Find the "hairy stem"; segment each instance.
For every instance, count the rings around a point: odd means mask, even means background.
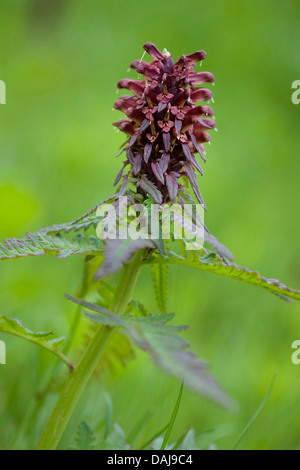
[[[81,360],[75,370],[70,376],[61,393],[61,394],[49,420],[44,429],[36,450],[55,450],[57,447],[65,429],[84,390],[95,369],[98,364],[105,349],[115,329],[116,328],[101,325],[96,331]],[[110,310],[116,314],[122,315],[126,309],[132,294],[142,266],[142,253],[141,251],[134,255],[129,265],[125,265],[111,305]]]

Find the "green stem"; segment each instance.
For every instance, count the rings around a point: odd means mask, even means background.
[[[115,329],[116,328],[101,325],[96,331],[81,360],[75,370],[70,376],[62,391],[55,408],[49,420],[44,429],[36,450],[56,450],[65,429],[84,390],[95,369],[98,364],[105,349]],[[125,265],[111,305],[110,310],[121,316],[125,311],[130,299],[140,272],[142,264],[142,253],[141,251],[134,255],[134,256],[129,264]]]

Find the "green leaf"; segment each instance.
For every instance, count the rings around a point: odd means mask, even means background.
[[[200,258],[197,252],[193,252],[186,258],[182,257],[172,252],[167,252],[168,257],[163,257],[159,255],[156,256],[151,259],[151,263],[165,263],[186,266],[213,273],[236,280],[247,283],[254,286],[260,287],[280,296],[287,300],[291,299],[300,300],[300,291],[293,290],[275,279],[268,279],[260,275],[260,273],[256,271],[251,271],[246,268],[243,268],[233,263],[230,263],[217,257],[215,261],[209,259],[207,256]]]
[[[183,387],[183,382],[182,382],[177,400],[176,401],[175,405],[165,436],[162,444],[160,450],[165,450],[166,446],[168,443],[172,430],[174,426],[180,405],[182,397]]]
[[[146,308],[143,304],[143,303],[135,299],[132,299],[128,305],[127,310],[126,308],[126,313],[130,313],[135,315],[133,316],[146,316],[148,315],[148,311]]]
[[[200,360],[188,349],[190,344],[181,337],[177,333],[188,328],[187,326],[171,326],[165,324],[171,319],[169,314],[156,315],[152,316],[151,314],[146,317],[133,318],[128,320],[134,331],[127,332],[137,346],[147,352],[161,369],[183,381],[188,387],[225,407],[229,408],[233,405],[231,401],[220,387],[212,376],[207,373],[207,364]]]
[[[0,260],[20,258],[31,256],[39,256],[51,254],[57,255],[58,258],[66,258],[75,254],[100,254],[103,249],[102,241],[93,236],[87,237],[80,233],[71,240],[62,237],[46,235],[42,230],[33,234],[28,233],[26,237],[21,239],[17,239],[13,238],[4,240],[4,244],[0,243]]]
[[[78,428],[75,446],[71,446],[70,449],[73,450],[95,450],[95,436],[94,432],[87,423],[83,422],[81,422]]]
[[[95,279],[100,279],[107,276],[120,270],[120,269],[124,263],[128,263],[133,255],[139,250],[147,248],[154,248],[153,241],[140,239],[134,240],[129,238],[124,240],[120,239],[107,239],[105,242],[106,248],[104,252],[104,261],[95,275]]]
[[[5,333],[21,338],[41,347],[47,350],[55,355],[61,359],[68,367],[70,371],[73,371],[74,367],[70,361],[57,349],[65,343],[64,338],[47,339],[54,334],[51,332],[44,333],[44,332],[35,333],[29,330],[23,326],[20,320],[14,319],[0,314],[0,332]]]
[[[168,429],[169,424],[168,424],[158,432],[142,445],[139,449],[139,450],[143,450],[150,446],[152,443],[156,441],[156,443],[158,438],[159,440],[159,446],[158,446],[153,450],[159,450],[163,441],[163,437],[160,436]]]
[[[218,254],[230,260],[231,261],[233,261],[233,256],[231,252],[221,243],[219,241],[214,235],[210,234],[206,228],[205,226],[204,237],[204,241],[210,245]]]
[[[108,368],[111,371],[116,371],[117,366],[121,365],[121,366],[126,367],[129,362],[135,358],[135,353],[131,344],[127,337],[117,331],[113,336],[104,351],[100,361],[95,370],[95,374],[96,376]],[[98,308],[98,313],[103,312],[111,313],[106,307],[111,304],[111,299],[115,289],[112,285],[107,282],[102,280],[99,287],[99,293],[101,297],[98,301],[102,303],[100,305],[97,301]],[[94,335],[97,325],[92,320],[83,331],[80,349],[83,353]],[[131,311],[144,308],[141,304],[133,302],[135,303],[130,303],[132,307]],[[66,294],[65,297],[70,300],[76,303],[76,299]],[[83,307],[80,303],[78,307]],[[104,316],[103,321],[107,321]]]
[[[232,402],[223,391],[217,383],[207,372],[207,364],[199,360],[192,352],[187,349],[190,345],[180,336],[177,333],[188,328],[187,326],[172,326],[165,324],[173,318],[174,314],[169,313],[136,317],[120,317],[111,312],[104,312],[102,308],[97,305],[81,300],[75,299],[68,297],[74,302],[97,313],[97,314],[85,313],[90,319],[108,326],[122,328],[127,337],[137,346],[148,353],[159,367],[170,374],[184,381],[186,385],[210,399],[215,401],[227,408],[232,407]]]
[[[154,264],[152,268],[154,287],[156,298],[157,303],[158,307],[161,312],[167,312],[167,298],[168,284],[167,280],[168,268],[166,263],[161,264]]]
[[[98,322],[104,324],[108,326],[116,327],[124,325],[124,320],[112,312],[105,308],[101,306],[93,304],[84,300],[78,300],[67,294],[64,294],[66,298],[74,303],[81,305],[81,306],[94,311],[98,313],[97,314]],[[87,317],[91,317],[92,315],[86,314]]]
[[[116,193],[116,194],[99,203],[87,212],[86,213],[82,215],[74,221],[69,224],[70,225],[76,225],[85,219],[89,218],[89,217],[97,211],[99,207],[109,202],[111,203],[115,201],[122,194],[118,193]]]
[[[254,422],[261,412],[265,406],[273,390],[277,375],[277,372],[275,372],[273,377],[268,391],[266,395],[256,411],[242,431],[235,444],[233,448],[234,451],[238,446]]]
[[[55,225],[40,230],[47,235],[51,235],[52,234],[57,235],[63,233],[68,233],[72,231],[77,232],[81,230],[86,231],[92,226],[96,228],[100,221],[105,217],[102,216],[92,215],[76,222],[72,222],[61,224]]]

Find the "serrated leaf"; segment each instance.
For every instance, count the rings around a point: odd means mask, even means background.
[[[123,320],[115,314],[109,310],[99,305],[93,304],[84,300],[80,300],[73,297],[67,294],[64,295],[67,299],[72,301],[72,302],[82,306],[83,307],[94,311],[97,312],[99,318],[99,322],[109,326],[115,327],[118,326],[123,326]]]
[[[19,239],[12,238],[4,240],[4,244],[0,243],[0,260],[20,258],[31,256],[39,256],[53,254],[60,258],[66,258],[72,255],[79,254],[101,254],[103,247],[103,242],[94,236],[86,237],[82,234],[78,234],[74,238],[70,240],[67,238],[48,235],[41,230],[32,234],[28,233],[26,237]]]
[[[140,348],[149,354],[157,365],[165,371],[178,378],[195,391],[229,408],[232,404],[231,401],[222,390],[217,383],[207,372],[207,364],[197,359],[193,352],[186,350],[190,345],[180,336],[177,333],[188,328],[187,326],[171,326],[166,324],[175,315],[170,313],[154,315],[150,314],[146,317],[138,317],[130,318],[120,317],[111,312],[104,314],[102,309],[97,305],[92,304],[83,300],[71,299],[75,302],[97,313],[97,314],[85,313],[90,319],[102,324],[112,327],[121,327],[126,335]]]
[[[70,371],[73,371],[74,367],[70,361],[57,349],[64,344],[64,338],[47,339],[54,334],[51,332],[41,332],[35,333],[24,327],[21,321],[17,319],[11,318],[0,314],[0,332],[9,334],[23,339],[43,348],[52,353],[61,359],[68,367]]]
[[[116,330],[109,343],[106,347],[99,363],[95,370],[95,375],[101,374],[107,367],[113,373],[116,369],[117,365],[127,366],[128,363],[135,358],[135,353],[130,342],[127,337],[117,331]],[[99,312],[110,312],[105,306],[110,305],[116,287],[102,280],[100,283],[99,293],[102,298],[98,300],[103,304],[98,304]],[[82,336],[80,347],[83,353],[94,335],[97,326],[96,323],[91,321],[88,324]],[[132,311],[136,312],[146,308],[139,303],[133,303],[133,300],[130,304]],[[76,303],[76,299],[70,296],[66,295],[66,298]],[[104,316],[103,321],[107,321]]]
[[[148,322],[154,324],[160,324],[164,325],[175,317],[175,313],[169,313],[163,313],[155,314],[149,313],[144,317],[142,318],[143,322]],[[185,329],[189,329],[189,326],[177,326],[175,327],[173,326],[174,331],[180,331]],[[136,321],[140,320],[138,319],[140,318],[135,318]]]
[[[186,326],[170,326],[158,321],[159,316],[156,317],[151,319],[142,317],[128,320],[129,324],[134,328],[135,332],[129,333],[135,344],[148,353],[157,365],[166,372],[176,377],[185,383],[188,387],[214,401],[228,408],[232,406],[232,402],[220,387],[212,376],[207,373],[207,364],[199,360],[192,352],[186,349],[191,345],[180,336],[177,333],[187,328]]]
[[[73,450],[85,450],[89,451],[91,450],[95,450],[95,436],[94,432],[89,425],[85,422],[81,422],[79,426],[77,431],[76,442],[75,446],[71,446],[70,449]]]
[[[114,195],[99,203],[87,212],[83,214],[75,220],[69,224],[67,225],[75,225],[87,218],[94,214],[100,206],[106,204],[106,203],[115,201],[120,195],[119,193],[114,194]]]
[[[166,262],[159,264],[154,264],[152,268],[153,279],[156,298],[157,304],[160,312],[167,312],[167,301],[168,283],[167,278],[168,270]]]
[[[216,250],[217,253],[233,262],[233,256],[231,252],[221,243],[220,243],[216,237],[209,233],[209,232],[205,226],[204,239],[204,241],[209,244],[212,248]]]
[[[94,236],[86,237],[81,234],[71,240],[65,237],[57,236],[63,233],[67,234],[72,231],[78,232],[79,230],[86,231],[91,227],[96,227],[103,218],[103,215],[93,215],[101,205],[117,200],[122,194],[124,188],[122,187],[118,193],[98,204],[89,211],[81,216],[73,222],[58,224],[48,227],[42,228],[33,233],[27,233],[26,237],[20,239],[12,238],[4,240],[4,243],[0,243],[0,260],[17,258],[31,256],[39,256],[47,254],[55,254],[62,258],[65,258],[74,254],[97,254],[103,250],[103,242]]]
[[[92,215],[84,218],[76,223],[73,222],[55,225],[39,230],[47,235],[53,235],[51,234],[57,235],[63,233],[68,233],[72,231],[77,232],[81,230],[86,231],[93,226],[95,229],[99,223],[103,218],[105,216]]]
[[[226,277],[268,290],[270,292],[289,299],[300,300],[300,291],[294,290],[288,287],[276,279],[268,279],[264,277],[257,271],[252,271],[234,264],[218,259],[215,261],[210,261],[207,257],[203,260],[194,252],[191,253],[187,259],[170,252],[167,252],[168,257],[163,257],[159,255],[152,259],[152,263],[158,262],[159,263],[166,263],[187,266],[217,274]]]
[[[132,299],[128,305],[128,306],[125,313],[130,313],[135,315],[133,316],[147,316],[149,312],[143,304],[143,303],[135,299]]]
[[[123,264],[128,263],[133,255],[138,251],[147,248],[154,248],[154,244],[151,240],[147,240],[139,239],[135,240],[128,238],[123,240],[119,239],[107,239],[105,242],[106,248],[104,252],[104,261],[95,275],[95,279],[100,279],[118,271],[119,271]]]

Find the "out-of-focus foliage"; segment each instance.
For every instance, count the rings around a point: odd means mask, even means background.
[[[54,338],[48,339],[53,336],[53,332],[41,332],[35,333],[24,327],[20,321],[15,319],[0,315],[0,332],[12,335],[30,342],[45,349],[54,354],[64,361],[71,371],[73,370],[73,366],[67,359],[58,349],[60,347],[65,344],[64,338]]]
[[[114,193],[112,184],[122,162],[114,158],[123,139],[111,125],[119,112],[112,111],[117,81],[124,76],[131,61],[142,54],[142,44],[148,41],[171,51],[175,57],[201,48],[207,51],[206,67],[215,74],[214,105],[218,132],[212,135],[212,145],[208,150],[204,176],[198,179],[208,210],[205,221],[211,230],[234,254],[236,263],[280,279],[286,284],[300,289],[299,231],[298,213],[300,165],[298,156],[300,107],[291,103],[292,82],[300,78],[299,48],[300,12],[297,0],[287,2],[220,0],[212,3],[187,0],[184,7],[169,0],[164,2],[152,1],[145,16],[137,0],[122,2],[15,0],[2,0],[0,8],[0,79],[6,82],[8,104],[0,106],[0,239],[23,236],[25,232],[74,219]],[[177,322],[191,324],[192,328],[185,336],[199,354],[210,362],[214,375],[239,405],[239,411],[230,414],[185,389],[171,439],[172,443],[189,425],[199,435],[207,432],[207,443],[215,442],[219,448],[229,448],[261,401],[276,369],[278,377],[267,406],[243,440],[240,447],[254,449],[298,448],[300,425],[297,415],[300,380],[298,367],[291,362],[291,343],[300,337],[299,305],[286,303],[262,290],[181,266],[170,266],[168,310],[178,312]],[[64,448],[75,441],[77,424],[85,420],[94,428],[103,426],[105,411],[102,389],[108,389],[114,402],[114,416],[135,448],[140,446],[164,426],[170,415],[170,403],[176,400],[179,382],[157,371],[141,353],[137,361],[93,381],[83,397],[61,444]],[[82,257],[60,260],[50,257],[34,258],[0,264],[0,313],[20,317],[36,331],[58,331],[68,337],[75,310],[64,298],[63,293],[75,291],[81,277]],[[0,365],[0,448],[31,448],[53,405],[57,395],[44,395],[46,379],[50,372],[52,356],[19,340],[1,335],[7,346],[7,365]],[[135,294],[153,311],[157,311],[150,270],[144,269]],[[81,347],[78,335],[74,340],[74,352]],[[50,389],[56,392],[61,384],[59,379]],[[127,76],[135,79],[135,71],[129,71]]]

